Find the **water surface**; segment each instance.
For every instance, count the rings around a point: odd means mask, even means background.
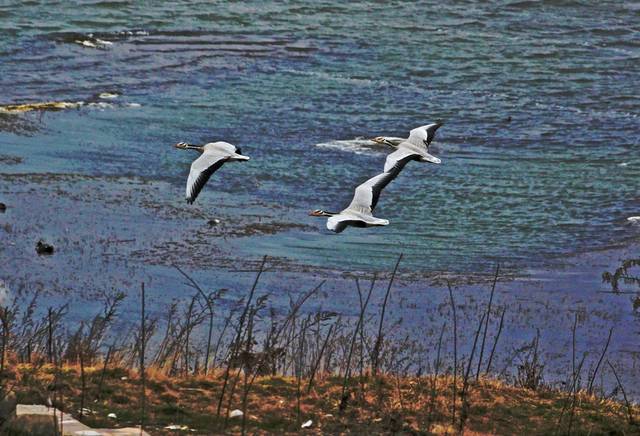
[[[412,269],[468,272],[484,268],[498,258],[520,266],[534,265],[554,256],[594,249],[636,238],[639,230],[627,224],[625,217],[638,214],[639,156],[640,10],[634,2],[455,2],[451,4],[301,2],[200,2],[191,0],[153,6],[113,1],[76,2],[11,2],[0,7],[0,84],[2,104],[53,100],[94,102],[78,109],[24,116],[39,131],[22,134],[0,131],[1,153],[22,158],[21,164],[2,166],[2,172],[134,176],[166,182],[180,200],[191,155],[169,147],[177,141],[204,142],[221,139],[237,144],[253,159],[244,165],[228,165],[213,178],[197,201],[205,214],[216,216],[222,196],[239,211],[255,206],[257,214],[309,227],[239,241],[234,248],[238,257],[285,256],[296,263],[352,269],[386,269],[401,250]],[[378,135],[406,136],[409,129],[437,119],[446,121],[434,143],[434,151],[444,162],[438,167],[412,163],[384,193],[375,214],[392,222],[387,228],[349,230],[338,236],[325,234],[324,221],[306,216],[310,209],[338,210],[347,205],[356,185],[382,170],[384,153],[316,145]],[[117,92],[117,99],[97,99],[101,92]]]

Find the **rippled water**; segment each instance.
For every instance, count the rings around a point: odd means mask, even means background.
[[[399,251],[406,252],[406,263],[417,269],[469,271],[498,258],[520,265],[540,262],[551,256],[602,247],[637,237],[639,230],[625,219],[639,214],[640,138],[640,2],[460,2],[441,4],[308,2],[242,3],[184,1],[154,6],[116,1],[48,2],[29,1],[0,6],[0,104],[55,100],[93,102],[78,109],[23,116],[39,130],[20,133],[0,132],[0,151],[24,160],[1,171],[131,175],[168,182],[181,198],[190,156],[169,146],[180,140],[195,142],[222,139],[238,144],[253,160],[246,164],[226,166],[214,176],[197,201],[213,217],[219,190],[236,197],[238,212],[251,206],[282,221],[317,225],[317,231],[299,229],[240,240],[236,249],[248,256],[283,255],[296,262],[347,268],[388,267]],[[306,216],[311,208],[340,209],[349,203],[354,186],[382,170],[385,150],[355,146],[352,140],[380,135],[406,136],[409,129],[439,119],[446,121],[434,141],[434,153],[444,161],[439,167],[411,163],[382,196],[375,215],[392,221],[388,228],[351,229],[339,235],[327,235],[324,221]],[[103,91],[120,94],[114,99],[96,98]]]

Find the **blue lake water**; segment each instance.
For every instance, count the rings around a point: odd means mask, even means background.
[[[389,268],[399,252],[405,252],[405,266],[420,271],[475,271],[500,259],[516,266],[538,264],[569,253],[593,250],[637,238],[640,230],[625,219],[640,214],[639,182],[640,174],[640,2],[602,1],[539,2],[519,1],[430,3],[254,2],[241,3],[182,1],[154,5],[113,1],[47,2],[6,2],[0,8],[0,99],[2,104],[42,101],[95,102],[73,110],[23,115],[38,130],[27,134],[0,131],[0,154],[21,157],[21,164],[1,167],[2,172],[134,176],[167,183],[181,208],[188,165],[194,155],[169,147],[178,141],[201,142],[225,140],[236,144],[253,159],[246,164],[228,165],[214,175],[195,205],[213,218],[219,211],[218,203],[223,197],[229,216],[250,209],[283,222],[314,226],[236,240],[232,245],[236,255],[257,258],[264,254],[285,257],[296,263],[347,269]],[[327,234],[324,220],[306,216],[311,209],[339,210],[349,203],[354,186],[382,170],[385,149],[357,150],[336,141],[384,135],[405,136],[411,128],[436,120],[444,120],[432,147],[443,163],[437,167],[412,162],[383,194],[375,215],[392,221],[388,228],[350,229],[339,235]],[[114,99],[93,98],[104,91],[120,94]]]

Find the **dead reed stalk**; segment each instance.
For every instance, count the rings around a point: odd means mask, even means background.
[[[241,340],[243,333],[244,324],[256,289],[261,275],[263,273],[267,258],[267,256],[264,256],[260,265],[255,279],[250,291],[243,311],[240,317],[236,335],[231,347],[229,359],[225,368],[223,379],[223,384],[219,398],[216,413],[216,417],[220,417],[221,410],[229,379],[231,366],[237,358],[241,344]],[[225,427],[227,421],[228,415],[225,419]]]
[[[467,395],[469,384],[468,384],[472,364],[475,353],[479,335],[483,325],[486,315],[488,314],[484,313],[481,318],[476,331],[473,344],[466,371],[464,375],[463,382],[463,387],[461,395],[461,407],[460,416],[459,431],[462,435],[465,422],[467,417],[468,411],[468,402]]]
[[[632,408],[627,397],[626,392],[614,367],[608,359],[606,362],[611,369],[617,382],[617,384],[623,395],[623,396],[627,410],[628,418],[628,422],[632,425],[636,424],[633,417]]]
[[[612,326],[609,331],[608,337],[603,350],[597,363],[593,373],[590,379],[587,390],[589,394],[593,394],[592,393],[593,384],[597,375],[598,371],[606,353],[612,336],[613,330]]]
[[[447,279],[447,285],[449,293],[453,319],[453,338],[454,358],[453,375],[452,398],[452,418],[451,422],[453,426],[455,422],[456,412],[457,390],[457,370],[458,366],[457,355],[457,317],[455,304],[453,296],[453,293],[450,282]]]
[[[497,263],[490,295],[490,297],[485,317],[485,322],[483,334],[478,362],[476,374],[476,383],[479,379],[481,366],[483,358],[486,339],[491,312],[492,304],[495,290],[499,275],[500,268],[500,264]]]
[[[145,384],[145,341],[146,337],[145,314],[145,286],[143,281],[141,287],[141,314],[140,337],[140,366],[141,388],[141,404],[140,427],[140,434],[142,435],[144,430],[145,418],[146,395]]]
[[[313,384],[316,373],[318,369],[319,365],[328,343],[334,328],[336,324],[332,324],[329,329],[326,336],[321,348],[316,358],[311,371],[310,374],[306,393],[309,394]]]
[[[360,311],[357,323],[353,334],[351,340],[347,359],[342,388],[341,397],[339,408],[340,412],[346,409],[350,394],[347,387],[350,376],[350,366],[355,343],[362,321],[363,322],[366,309],[376,282],[376,274],[374,273],[366,299],[364,304]],[[357,287],[359,287],[358,281],[356,280]]]
[[[385,314],[389,296],[396,273],[403,256],[402,252],[398,258],[391,275],[389,283],[384,298],[379,321],[378,332],[373,350],[372,357],[372,375],[377,376],[378,371],[379,359],[380,351],[382,346],[383,340],[383,329]]]
[[[427,430],[430,426],[432,421],[433,413],[435,405],[435,401],[437,392],[437,383],[441,361],[440,361],[442,341],[446,325],[445,321],[442,326],[438,342],[434,372],[432,377],[431,388],[431,392],[429,406],[429,411],[427,419]]]
[[[498,330],[495,337],[491,352],[488,359],[487,366],[485,371],[485,375],[488,375],[491,369],[491,366],[493,359],[497,346],[499,338],[503,328],[504,318],[506,310],[506,306],[504,306],[502,311]]]

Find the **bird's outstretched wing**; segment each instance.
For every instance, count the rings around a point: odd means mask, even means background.
[[[205,152],[192,163],[186,186],[186,199],[189,204],[193,203],[202,189],[209,179],[212,174],[217,170],[229,159],[228,155],[216,153],[211,153]]]
[[[405,143],[401,143],[397,150],[387,156],[384,167],[385,172],[393,171],[400,172],[409,161],[419,159],[421,155],[412,150],[402,146]]]
[[[394,180],[401,171],[396,169],[379,174],[374,177],[369,179],[357,187],[356,187],[354,196],[348,208],[360,211],[361,212],[371,214],[377,205],[381,191],[393,180]]]
[[[412,129],[408,138],[407,141],[417,146],[424,146],[428,151],[428,148],[435,136],[436,131],[443,125],[441,122],[437,122]]]

